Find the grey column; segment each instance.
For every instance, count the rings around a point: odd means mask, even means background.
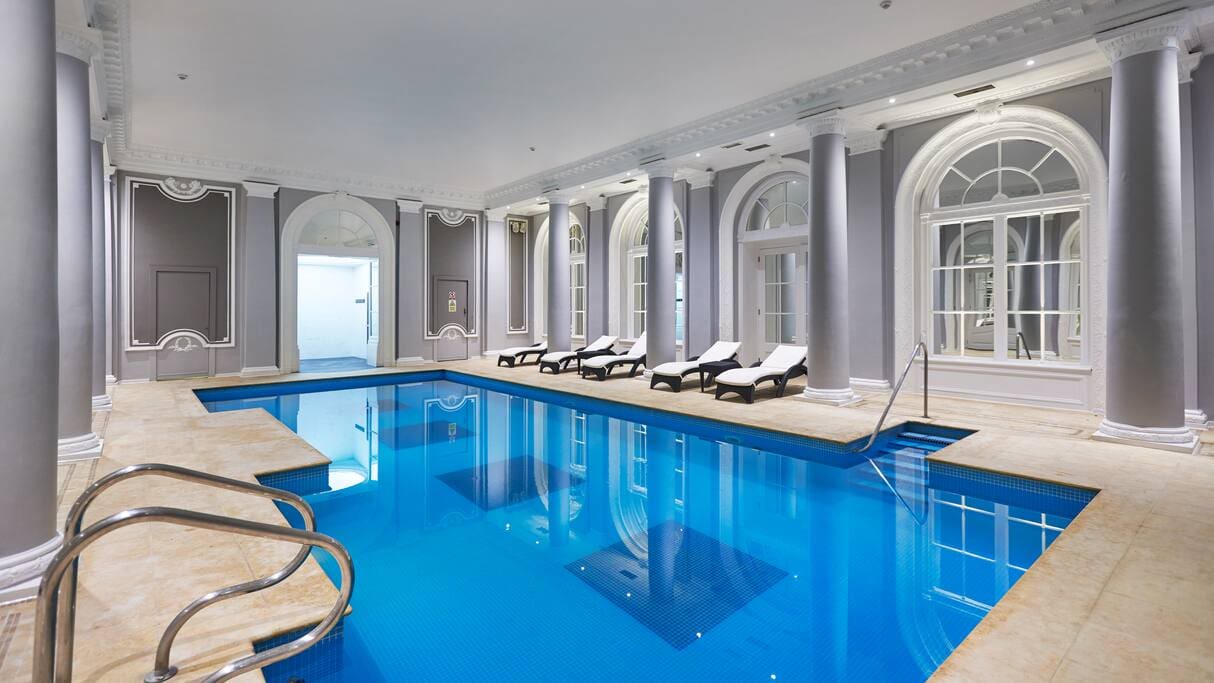
[[[610,227],[606,224],[605,199],[601,197],[594,197],[586,201],[588,210],[587,241],[587,343],[591,342],[600,336],[608,333],[608,265],[609,241],[604,237]]]
[[[809,120],[805,125],[810,134],[812,146],[809,207],[809,236],[807,270],[807,385],[804,398],[836,405],[843,405],[857,400],[850,381],[847,221],[847,187],[844,119],[835,112]]]
[[[649,196],[646,292],[646,315],[645,326],[647,359],[646,367],[650,369],[664,363],[676,360],[675,317],[675,246],[673,179],[674,167],[663,163],[645,168],[649,178]]]
[[[689,358],[705,351],[715,340],[715,326],[713,322],[713,298],[718,291],[713,273],[717,272],[711,249],[716,238],[716,231],[713,219],[712,191],[715,174],[706,172],[692,175],[688,180],[690,188],[684,238],[684,284],[685,336],[684,345],[685,357]]]
[[[9,243],[0,252],[0,318],[6,327],[0,337],[0,472],[0,603],[34,596],[40,574],[60,544],[56,521],[56,468],[58,344],[56,261],[56,154],[55,35],[54,4],[40,0],[20,0],[6,3],[0,27],[0,43],[5,46],[5,59],[0,60],[0,92],[10,93],[3,112],[5,125],[0,131],[0,227]]]
[[[569,198],[563,195],[549,195],[548,269],[546,274],[547,296],[547,309],[546,314],[548,347],[550,351],[571,350],[571,316],[569,254]]]
[[[92,193],[90,138],[89,66],[84,59],[88,55],[57,53],[56,58],[57,84],[58,273],[59,327],[59,460],[66,461],[100,456],[101,443],[91,427],[92,368],[93,364]]]
[[[421,212],[423,204],[418,200],[397,200],[398,211],[397,318],[397,365],[403,365],[420,363],[431,353],[432,345],[425,343],[423,292],[424,288],[424,256],[423,226]]]
[[[277,293],[278,280],[277,269],[271,266],[277,263],[277,227],[275,214],[278,185],[253,181],[244,181],[245,196],[244,201],[245,210],[240,260],[242,286],[237,289],[241,299],[240,311],[243,330],[240,343],[242,376],[279,375],[278,354]]]
[[[105,371],[106,367],[106,346],[107,336],[105,303],[106,299],[105,224],[105,184],[103,151],[104,130],[93,130],[90,152],[91,203],[92,213],[91,232],[92,334],[91,409],[99,411],[111,410],[112,402],[106,391]]]
[[[1187,451],[1197,448],[1196,437],[1184,422],[1185,377],[1182,309],[1181,212],[1181,171],[1178,48],[1187,29],[1182,15],[1171,14],[1098,36],[1099,43],[1113,63],[1110,130],[1109,225],[1106,416],[1095,436]]]

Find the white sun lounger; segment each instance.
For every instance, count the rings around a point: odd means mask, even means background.
[[[650,389],[660,384],[668,384],[674,392],[679,392],[684,378],[688,375],[699,372],[702,363],[717,362],[729,360],[736,356],[740,347],[740,343],[734,342],[717,341],[702,354],[686,361],[677,361],[660,364],[652,370]]]
[[[805,346],[780,345],[763,361],[748,368],[740,368],[726,371],[715,377],[716,389],[715,398],[719,398],[728,393],[736,393],[743,397],[747,403],[753,403],[754,393],[760,383],[767,381],[773,382],[777,388],[777,397],[783,396],[786,387],[789,380],[806,372],[805,364],[807,350]]]
[[[531,346],[506,348],[498,352],[498,366],[506,365],[509,367],[513,367],[524,364],[526,357],[533,354],[537,356],[541,356],[547,352],[547,341],[541,341]]]
[[[646,357],[646,334],[642,334],[628,351],[620,355],[601,355],[584,360],[581,365],[581,375],[585,377],[592,375],[603,381],[617,366],[631,365],[629,376],[634,376],[640,367],[644,365]]]
[[[597,356],[609,354],[612,347],[618,338],[614,336],[603,335],[590,344],[572,351],[557,351],[544,354],[539,360],[539,369],[542,373],[546,367],[554,374],[559,374],[573,360],[577,359],[577,368],[580,372],[582,360]]]

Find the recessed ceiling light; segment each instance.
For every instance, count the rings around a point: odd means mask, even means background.
[[[508,210],[512,207],[509,206],[504,207]]]
[[[625,173],[627,176],[631,176],[632,175],[631,171],[629,171]]]
[[[585,185],[581,185],[580,188],[582,189],[586,189],[586,186]]]
[[[896,97],[891,97],[887,100],[889,104],[893,104],[897,101]]]
[[[700,152],[696,152],[694,156],[698,158],[701,157],[701,153]]]
[[[769,133],[769,137],[774,138],[776,134],[774,131]]]
[[[1025,63],[1026,66],[1030,67],[1034,66],[1036,62],[1035,61],[1034,59],[1028,59]]]

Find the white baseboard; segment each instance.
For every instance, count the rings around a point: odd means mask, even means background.
[[[889,381],[883,379],[853,378],[849,380],[853,389],[857,389],[883,391],[887,391],[891,389],[891,385]]]
[[[57,533],[54,537],[34,548],[12,555],[0,558],[0,605],[27,599],[36,596],[42,575],[51,562],[62,545],[63,538],[61,533]]]
[[[211,376],[218,378],[223,378],[242,377],[241,372],[237,371],[235,372],[231,372],[217,373]]]
[[[122,385],[135,384],[139,384],[148,383],[152,381],[150,378],[140,378],[136,379],[124,379],[118,380],[117,384]]]
[[[58,462],[62,463],[93,459],[100,457],[104,441],[94,433],[89,433],[73,437],[62,438],[58,439]]]
[[[105,378],[106,385],[112,385],[118,383],[116,376],[107,374]]]
[[[248,378],[256,377],[275,376],[281,374],[279,366],[255,366],[251,367],[242,368],[238,376]]]
[[[419,356],[417,357],[408,357],[396,359],[396,367],[418,365],[426,363],[425,359]]]
[[[106,394],[102,394],[97,396],[93,396],[91,400],[92,408],[93,412],[107,412],[112,410],[112,399]]]

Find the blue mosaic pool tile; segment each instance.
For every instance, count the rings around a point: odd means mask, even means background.
[[[516,504],[539,496],[535,476],[520,476],[539,467],[548,468],[547,491],[558,491],[579,485],[584,481],[581,476],[559,469],[554,468],[531,456],[517,456],[512,458],[490,462],[479,466],[435,475],[440,481],[484,510],[488,511]],[[498,495],[491,495],[483,489],[483,485],[489,478],[507,483],[506,489]]]
[[[324,464],[260,475],[256,478],[262,485],[283,490],[303,496],[329,491],[329,465]]]
[[[338,675],[341,667],[345,620],[341,619],[327,634],[311,647],[293,656],[263,668],[262,673],[267,683],[294,683],[325,678]],[[254,651],[260,653],[296,639],[310,631],[314,626],[308,626],[254,643]]]
[[[1095,490],[1008,475],[937,461],[928,461],[928,471],[930,486],[934,489],[942,490],[1008,505],[1030,508],[1053,515],[1059,515],[1068,519],[1074,517],[1099,493]]]
[[[667,521],[648,530],[648,561],[644,564],[632,554],[621,541],[564,566],[568,570],[676,649],[684,649],[786,576],[787,572],[674,521]],[[670,575],[664,580],[654,574],[663,566]],[[670,552],[664,559],[658,551],[667,546]]]

